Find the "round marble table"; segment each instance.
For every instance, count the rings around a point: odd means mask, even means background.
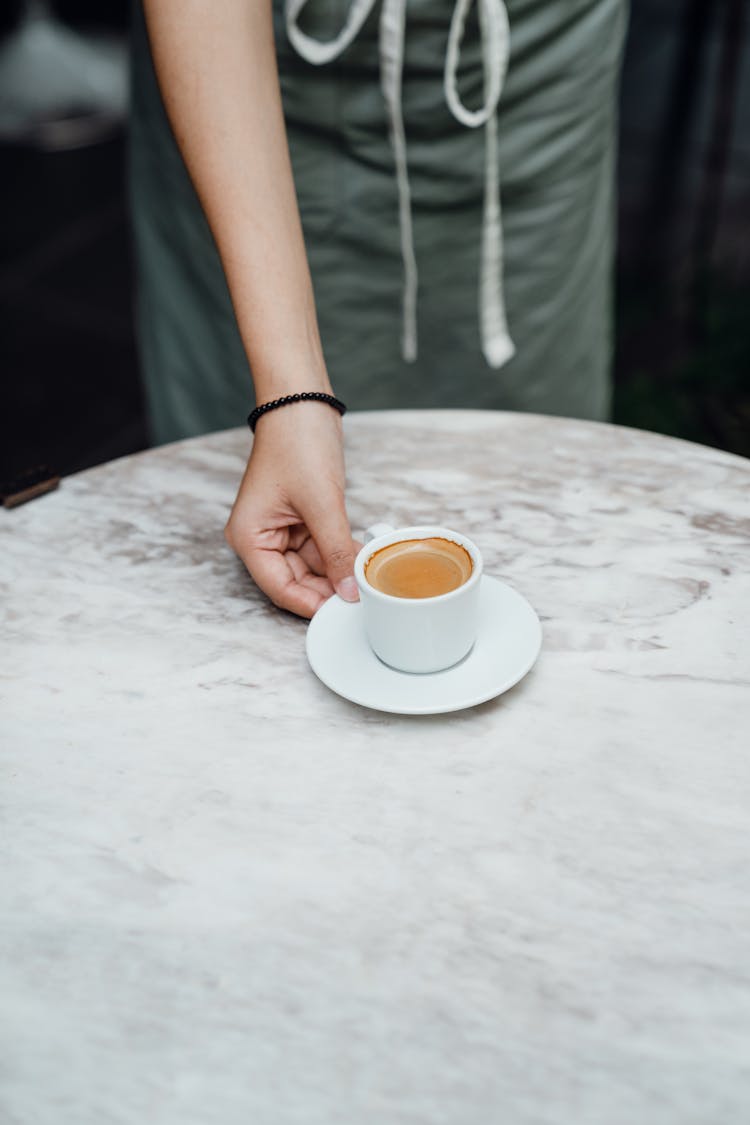
[[[240,430],[157,449],[66,479],[58,492],[0,516],[3,606],[1,743],[4,853],[0,867],[2,974],[0,1119],[10,1125],[285,1125],[709,1123],[750,1120],[750,635],[750,475],[747,462],[706,448],[616,427],[539,417],[473,412],[401,413],[347,417],[350,513],[356,529],[373,522],[442,522],[465,529],[483,548],[487,569],[524,593],[543,619],[545,647],[533,672],[508,694],[472,710],[435,717],[400,717],[359,708],[326,690],[305,662],[305,623],[277,611],[255,590],[220,534],[250,442]]]

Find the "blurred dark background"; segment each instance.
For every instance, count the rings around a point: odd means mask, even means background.
[[[64,474],[146,447],[147,439],[133,328],[133,282],[126,197],[127,0],[58,0],[51,6],[36,0],[5,0],[0,17],[0,187],[3,219],[0,234],[0,357],[3,391],[0,478],[46,461]],[[691,439],[750,457],[750,16],[746,0],[633,0],[621,95],[615,422]],[[23,92],[24,105],[4,97],[2,89],[33,66],[36,81]],[[58,58],[62,49],[70,74],[62,75],[45,60]]]

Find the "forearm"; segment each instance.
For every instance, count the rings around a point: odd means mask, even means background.
[[[330,390],[320,343],[312,289],[291,170],[281,103],[273,35],[271,0],[143,0],[156,68],[169,119],[215,238],[222,259],[241,334],[254,379],[258,402],[301,390]]]

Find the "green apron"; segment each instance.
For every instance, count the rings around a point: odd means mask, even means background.
[[[326,361],[335,392],[353,409],[453,407],[497,408],[606,419],[610,410],[611,317],[617,86],[626,20],[626,0],[483,0],[483,20],[466,26],[459,57],[453,56],[457,96],[470,111],[491,99],[493,59],[508,46],[503,30],[488,25],[489,14],[508,11],[509,61],[496,112],[473,128],[455,117],[446,94],[445,68],[455,4],[444,0],[314,0],[307,6],[300,13],[290,36],[281,2],[274,7],[278,61],[291,152]],[[133,25],[131,177],[138,284],[138,320],[143,372],[155,441],[166,441],[243,423],[253,404],[252,384],[217,252],[167,122],[154,75],[140,5],[136,2]],[[348,44],[317,65],[303,57],[306,42],[333,40],[357,8],[370,11]],[[385,16],[400,16],[404,13],[403,61],[383,50]],[[499,308],[488,311],[486,257],[501,252]],[[513,344],[493,352],[485,323],[499,314]],[[502,210],[496,235],[487,236],[493,177],[498,180]],[[403,121],[402,168],[393,125]],[[399,29],[391,27],[392,44],[399,50]]]

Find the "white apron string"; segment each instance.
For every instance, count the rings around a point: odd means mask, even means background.
[[[353,0],[344,25],[341,31],[334,39],[327,42],[321,42],[301,31],[298,26],[298,18],[310,0],[286,0],[285,19],[287,34],[290,41],[302,58],[314,65],[320,65],[333,61],[350,45],[358,33],[374,7],[376,0]]]
[[[380,25],[380,49],[381,83],[389,118],[390,132],[396,170],[399,205],[400,234],[403,269],[402,355],[408,363],[416,360],[418,351],[417,308],[418,273],[413,239],[410,188],[401,96],[405,23],[405,0],[383,0]]]
[[[468,110],[458,96],[457,79],[465,22],[473,0],[457,0],[451,21],[444,69],[444,93],[449,109],[458,122],[469,128],[485,126],[485,177],[479,293],[479,317],[482,351],[489,366],[499,368],[513,356],[515,350],[508,332],[502,288],[502,232],[499,185],[497,118],[496,112],[507,69],[509,53],[509,25],[504,0],[478,0],[483,56],[485,105],[476,110]],[[382,0],[379,34],[381,82],[388,115],[397,181],[404,284],[402,354],[409,363],[417,358],[417,300],[418,278],[411,215],[411,201],[401,95],[406,11],[407,0]],[[375,6],[376,0],[353,0],[342,31],[332,40],[323,43],[300,31],[297,20],[309,0],[286,0],[286,26],[288,38],[301,57],[318,66],[334,60],[351,44]]]
[[[451,24],[445,62],[444,87],[447,103],[456,120],[470,128],[485,126],[485,181],[479,290],[479,313],[482,350],[488,364],[494,368],[500,367],[512,357],[515,351],[507,326],[502,285],[502,231],[500,207],[497,120],[496,112],[507,70],[509,54],[509,28],[507,11],[502,0],[479,0],[478,10],[482,40],[485,88],[485,104],[479,110],[469,111],[460,100],[457,88],[457,78],[465,21],[473,0],[457,0]]]

